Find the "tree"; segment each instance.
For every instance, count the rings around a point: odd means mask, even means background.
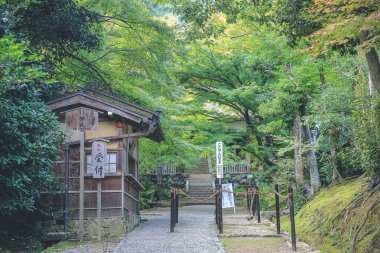
[[[58,145],[62,143],[65,137],[56,118],[47,108],[41,98],[41,93],[52,87],[52,81],[45,71],[42,63],[43,57],[35,54],[30,53],[28,46],[16,42],[14,38],[6,36],[0,39],[1,62],[0,75],[1,92],[0,97],[0,106],[2,113],[0,117],[0,127],[1,131],[0,140],[1,149],[0,154],[0,212],[1,220],[6,224],[7,218],[27,213],[31,213],[36,210],[36,202],[40,196],[40,192],[52,190],[56,185],[56,179],[52,171],[52,163],[58,156]]]
[[[247,129],[246,146],[245,148],[246,152],[252,153],[263,162],[267,164],[271,164],[269,157],[269,148],[273,143],[270,135],[265,135],[259,130],[262,120],[258,113],[258,108],[260,104],[270,92],[267,88],[268,83],[272,82],[275,78],[276,64],[276,59],[265,59],[261,54],[245,54],[240,47],[244,45],[247,51],[252,50],[246,42],[255,44],[257,52],[263,51],[269,47],[269,39],[257,37],[253,36],[239,40],[219,39],[214,41],[212,45],[207,45],[199,46],[192,44],[188,50],[189,54],[181,65],[179,71],[180,82],[186,85],[196,94],[198,99],[204,103],[215,103],[219,109],[221,116],[234,118],[238,121],[244,121]],[[227,36],[234,36],[226,33]]]

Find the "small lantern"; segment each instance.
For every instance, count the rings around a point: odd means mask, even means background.
[[[123,122],[119,121],[116,122],[116,127],[119,128],[123,128],[124,125]]]

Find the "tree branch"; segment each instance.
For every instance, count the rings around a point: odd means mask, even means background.
[[[309,99],[311,100],[315,99],[313,97],[304,91],[300,85],[295,79],[292,72],[290,64],[286,63],[285,64],[285,69],[288,76],[292,83],[295,85],[297,89],[299,89],[302,94]]]

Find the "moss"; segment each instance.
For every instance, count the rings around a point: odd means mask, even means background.
[[[89,242],[87,241],[79,241],[70,240],[66,241],[63,241],[59,242],[44,250],[42,253],[52,253],[57,251],[60,250],[68,249],[73,247],[87,243]]]
[[[296,223],[296,232],[298,238],[316,247],[323,252],[352,252],[353,240],[358,227],[363,223],[368,210],[374,201],[380,197],[380,192],[375,193],[371,198],[367,199],[366,203],[361,203],[365,198],[360,198],[356,205],[349,205],[359,198],[357,196],[367,196],[369,188],[363,187],[363,180],[356,179],[348,182],[325,189],[320,190],[313,199],[304,205],[296,215],[295,219]],[[358,236],[361,239],[356,248],[356,252],[374,252],[378,246],[373,238],[376,234],[375,230],[380,222],[379,208],[374,208],[370,213]],[[288,215],[281,218],[281,227],[285,230],[290,231],[290,224]]]
[[[220,238],[221,243],[223,244],[227,251],[231,253],[236,252],[246,252],[250,251],[255,252],[255,250],[260,250],[257,252],[273,252],[273,250],[277,250],[283,248],[287,248],[286,240],[281,237],[266,237],[264,238],[260,237],[256,238],[248,237],[229,237],[227,238]]]

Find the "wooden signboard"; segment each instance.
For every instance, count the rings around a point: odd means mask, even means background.
[[[68,129],[79,130],[94,130],[97,128],[98,124],[98,112],[90,109],[81,107],[70,111],[65,112],[65,124]]]
[[[223,179],[223,143],[221,142],[216,142],[216,158],[217,174],[217,178],[221,179],[222,177]]]
[[[107,142],[99,139],[92,142],[92,158],[93,174],[93,178],[104,178],[107,164]]]

